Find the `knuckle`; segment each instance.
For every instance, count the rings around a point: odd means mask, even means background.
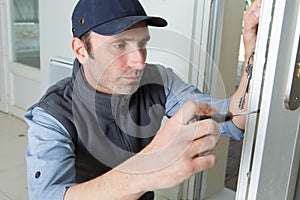
[[[217,143],[217,137],[212,135],[210,135],[206,137],[204,142],[206,143],[206,144],[210,149],[214,147]]]
[[[220,131],[219,124],[218,126],[217,122],[211,119],[205,121],[207,122],[205,123],[203,128],[205,129],[207,134],[213,134],[217,135]]]
[[[209,167],[211,167],[215,165],[216,163],[216,156],[212,155],[209,155],[208,163]]]
[[[218,140],[216,136],[215,135],[211,135],[210,137],[210,141],[213,146],[215,146],[216,145]]]
[[[192,101],[189,101],[186,103],[188,107],[192,107],[192,108],[194,111],[197,107],[197,105],[195,101],[191,100]]]
[[[197,159],[201,159],[197,166],[194,166],[194,172],[197,172],[202,171],[209,168],[213,167],[216,163],[216,156],[211,154],[203,157],[201,157]]]

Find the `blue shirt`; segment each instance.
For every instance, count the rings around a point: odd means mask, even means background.
[[[71,136],[63,125],[56,119],[39,107],[35,107],[26,113],[25,119],[29,126],[28,135],[28,146],[26,154],[27,164],[27,174],[29,195],[30,199],[37,199],[41,198],[45,200],[49,199],[63,200],[66,189],[72,185],[76,184],[75,155],[74,151],[75,149]],[[220,110],[220,112],[224,112],[228,111],[230,99],[222,100],[213,99],[208,95],[201,93],[195,86],[185,83],[173,73],[171,69],[167,69],[161,66],[158,66],[167,74],[173,78],[166,80],[166,84],[165,91],[167,98],[166,106],[165,107],[167,116],[173,116],[183,103],[189,100],[194,100],[211,104],[217,106]],[[238,140],[243,139],[243,132],[239,129],[230,121],[219,125],[221,126],[221,136],[228,136]],[[176,88],[176,92],[170,92],[171,88]],[[47,170],[47,174],[43,173]]]

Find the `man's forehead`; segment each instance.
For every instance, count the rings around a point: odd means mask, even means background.
[[[147,34],[149,35],[148,26],[146,22],[144,21],[142,21],[134,25],[122,32],[115,35],[113,36],[116,37],[122,37],[124,35],[139,34],[146,35],[144,34],[148,35]]]
[[[142,26],[144,27],[133,27],[127,30],[113,36],[112,38],[116,39],[125,38],[150,38],[149,31],[147,26]]]
[[[149,40],[150,38],[149,30],[147,25],[145,26],[134,26],[122,32],[115,35],[110,36],[106,36],[98,34],[99,33],[92,32],[92,38],[98,39],[101,40],[112,40],[110,41],[117,40],[122,40],[120,39],[127,40],[134,39]]]

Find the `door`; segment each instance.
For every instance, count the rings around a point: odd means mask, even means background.
[[[236,199],[255,199],[259,200],[270,199],[278,200],[285,199],[294,199],[297,177],[299,169],[300,146],[299,141],[300,109],[295,106],[291,106],[288,100],[292,100],[292,104],[299,103],[299,87],[300,70],[298,66],[300,59],[298,50],[300,29],[299,0],[290,1],[286,0],[278,1],[263,1],[261,17],[260,22],[261,26],[258,35],[258,39],[254,69],[253,80],[249,110],[255,110],[260,108],[260,114],[249,116],[245,136]],[[294,95],[290,95],[290,91],[295,91]],[[291,89],[291,84],[298,88]],[[294,84],[290,81],[294,79]]]
[[[1,27],[3,27],[2,38],[3,45],[1,70],[6,73],[1,73],[1,80],[6,80],[1,82],[1,87],[7,88],[6,94],[4,94],[4,100],[7,101],[8,112],[18,117],[22,118],[27,108],[39,99],[42,93],[42,81],[43,79],[41,71],[40,62],[39,35],[39,23],[38,0],[2,0]],[[1,91],[1,93],[1,98],[3,95]]]

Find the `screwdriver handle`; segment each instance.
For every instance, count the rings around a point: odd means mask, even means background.
[[[232,120],[233,116],[234,115],[230,112],[226,112],[228,113],[222,113],[210,116],[205,115],[201,116],[196,116],[196,120],[199,121],[199,120],[212,119],[218,123],[222,123],[227,121]]]

